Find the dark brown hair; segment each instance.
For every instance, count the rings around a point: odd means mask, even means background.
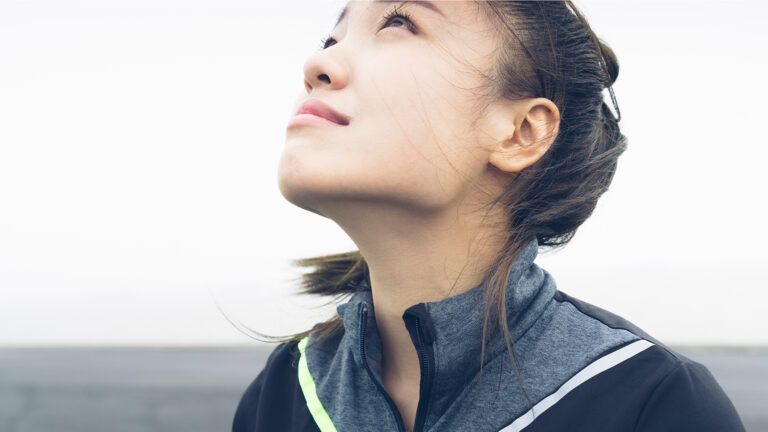
[[[512,175],[505,190],[488,204],[489,208],[502,205],[506,219],[498,234],[506,239],[502,251],[486,273],[482,360],[489,318],[494,308],[512,359],[517,369],[506,319],[505,299],[510,267],[527,241],[535,236],[541,246],[553,248],[562,247],[571,240],[577,229],[592,213],[600,196],[608,189],[615,172],[618,158],[626,149],[626,138],[620,131],[617,119],[603,100],[603,90],[609,88],[618,115],[611,86],[618,76],[619,66],[613,51],[595,35],[584,17],[571,1],[481,1],[482,9],[499,29],[500,48],[487,75],[489,85],[482,94],[488,103],[499,98],[515,99],[542,97],[550,99],[560,110],[560,123],[556,138],[548,150],[536,163]],[[313,269],[300,277],[301,293],[332,297],[337,300],[352,294],[361,280],[369,281],[367,263],[358,250],[343,253],[293,260],[292,265]],[[303,332],[283,337],[265,336],[277,342],[297,341],[310,334],[319,341],[336,333],[343,326],[338,315]]]

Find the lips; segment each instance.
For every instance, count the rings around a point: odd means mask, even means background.
[[[348,125],[350,121],[348,117],[336,111],[326,104],[316,99],[308,99],[301,105],[295,114],[297,115],[302,114],[312,114],[326,119],[332,122],[342,125]]]

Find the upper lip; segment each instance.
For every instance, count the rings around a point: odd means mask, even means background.
[[[345,125],[349,124],[349,117],[346,116],[338,112],[323,102],[317,99],[308,99],[302,103],[296,112],[296,115],[304,113],[308,113],[322,117],[338,124]]]

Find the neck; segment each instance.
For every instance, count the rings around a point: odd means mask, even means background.
[[[462,208],[450,212],[413,215],[404,211],[368,207],[364,209],[338,208],[340,215],[332,217],[353,240],[367,261],[372,299],[375,306],[376,324],[383,351],[383,372],[394,382],[418,382],[419,364],[413,345],[402,318],[404,310],[417,303],[438,301],[465,292],[481,283],[487,269],[495,260],[500,251],[499,234],[482,228],[482,215]]]
[[[424,386],[431,410],[436,413],[444,413],[453,410],[456,399],[467,391],[467,381],[455,377],[473,377],[480,371],[481,365],[486,365],[507,350],[507,345],[495,325],[495,318],[489,322],[487,343],[483,344],[484,310],[487,284],[483,280],[478,285],[462,293],[434,302],[423,302],[409,306],[400,321],[404,329],[407,324],[414,335],[409,342],[412,347],[409,351],[416,362],[415,347],[422,347],[430,384]],[[344,345],[343,355],[354,358],[358,367],[367,369],[387,390],[394,389],[413,409],[422,396],[418,364],[411,366],[409,360],[394,366],[387,364],[393,353],[387,353],[378,331],[378,306],[374,303],[372,289],[365,279],[349,287],[356,290],[348,301],[337,306],[337,312],[344,325],[342,339],[335,339]],[[507,270],[504,300],[506,308],[506,323],[513,343],[517,343],[540,319],[555,295],[556,286],[550,275],[534,263],[539,246],[537,238],[533,235],[516,255],[514,262]],[[387,369],[400,368],[404,363],[406,370],[399,377],[391,378]],[[417,317],[422,330],[414,330],[413,316]],[[494,370],[494,376],[505,369],[504,362]],[[545,327],[552,314],[540,324]]]

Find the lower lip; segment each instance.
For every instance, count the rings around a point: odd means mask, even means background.
[[[345,126],[338,123],[336,123],[322,117],[307,113],[304,113],[293,116],[289,121],[287,127],[291,127],[295,125],[322,125],[341,126]]]

